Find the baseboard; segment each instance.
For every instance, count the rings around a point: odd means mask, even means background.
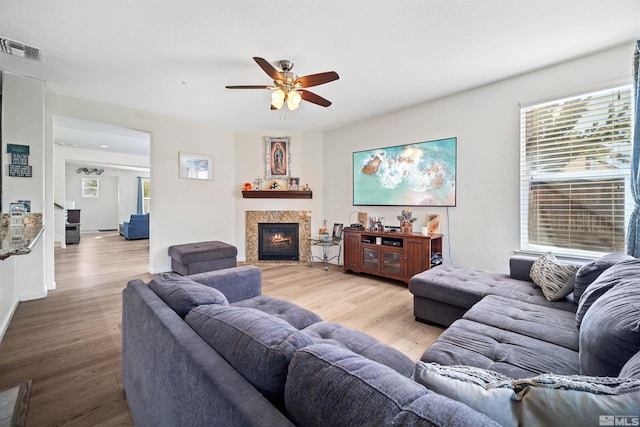
[[[30,294],[20,295],[18,297],[19,301],[21,302],[38,299],[45,298],[48,294],[47,290],[43,290],[45,291],[42,291]]]
[[[173,271],[170,265],[169,266],[156,268],[150,266],[148,270],[148,273],[153,274],[158,274],[167,272],[171,272]]]
[[[13,303],[10,309],[0,325],[0,343],[1,343],[8,328],[19,302],[17,298],[16,298]]]

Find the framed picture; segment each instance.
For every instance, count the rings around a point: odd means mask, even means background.
[[[342,238],[343,228],[343,224],[338,223],[334,223],[332,237],[334,239],[340,239]]]
[[[188,153],[184,152],[179,152],[179,178],[188,179],[209,180],[213,180],[213,156]]]
[[[353,152],[353,206],[456,206],[457,137],[450,138]]]
[[[368,214],[365,212],[358,212],[358,224],[359,224],[364,227],[368,226],[367,225],[368,219]]]
[[[427,225],[428,233],[431,234],[439,234],[440,232],[440,214],[432,213],[428,214],[427,215]]]
[[[99,198],[99,179],[95,178],[82,178],[82,185],[81,189],[83,198]]]
[[[293,191],[298,191],[299,189],[299,177],[290,177],[288,181],[288,190]]]
[[[265,137],[266,147],[266,179],[287,179],[289,176],[289,147],[290,137]]]

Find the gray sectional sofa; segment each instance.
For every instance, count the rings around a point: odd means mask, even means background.
[[[426,350],[416,368],[415,378],[430,389],[466,403],[505,425],[640,425],[640,260],[625,255],[611,254],[590,263],[575,266],[566,283],[558,282],[561,293],[551,298],[530,278],[538,258],[516,256],[511,259],[509,275],[448,266],[440,267],[418,274],[411,279],[409,287],[414,296],[414,314],[416,319],[448,326],[435,343]]]
[[[122,380],[132,417],[137,426],[371,426],[394,425],[432,426],[496,426],[495,421],[464,404],[429,390],[412,379],[415,364],[403,354],[369,336],[334,323],[323,322],[316,314],[287,302],[261,295],[261,270],[250,265],[185,276],[162,275],[147,284],[138,280],[130,281],[123,292],[122,357]]]
[[[122,380],[133,419],[138,426],[375,426],[398,425],[425,426],[565,426],[640,425],[640,260],[614,254],[585,265],[568,268],[568,274],[542,271],[545,277],[568,279],[558,287],[544,285],[544,291],[530,280],[530,273],[541,271],[538,260],[524,257],[511,258],[511,275],[442,266],[414,276],[409,285],[417,301],[415,317],[449,326],[415,364],[401,353],[364,334],[321,319],[313,313],[288,302],[261,295],[261,271],[257,267],[243,266],[183,277],[164,274],[147,284],[135,279],[123,290],[123,329]]]

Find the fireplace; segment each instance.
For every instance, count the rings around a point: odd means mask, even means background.
[[[295,261],[299,260],[299,248],[298,244],[299,240],[299,228],[298,223],[258,223],[258,260],[284,260]]]
[[[293,211],[280,211],[276,210],[272,211],[265,210],[261,211],[248,211],[245,211],[245,238],[246,262],[253,264],[287,264],[292,265],[309,263],[311,259],[311,252],[309,242],[311,235],[311,211],[299,210]],[[298,260],[265,260],[259,259],[258,250],[259,237],[258,226],[261,223],[279,224],[284,223],[298,223]]]

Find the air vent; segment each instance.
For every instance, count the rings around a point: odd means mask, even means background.
[[[42,62],[42,53],[41,49],[19,42],[2,37],[0,37],[0,52],[28,59]]]

